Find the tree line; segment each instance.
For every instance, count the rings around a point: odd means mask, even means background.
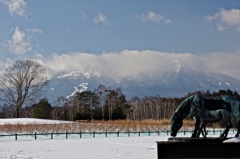
[[[29,60],[17,61],[11,66],[6,69],[4,74],[0,81],[0,92],[1,94],[0,99],[2,104],[0,106],[0,118],[12,118],[16,117],[52,119],[73,121],[78,120],[114,120],[123,119],[138,120],[155,119],[153,120],[169,119],[178,105],[186,98],[195,94],[201,94],[209,97],[213,96],[228,95],[240,98],[239,94],[235,91],[227,90],[219,90],[218,92],[202,91],[189,92],[186,96],[179,98],[168,98],[159,96],[159,95],[141,98],[135,97],[127,100],[120,88],[112,89],[100,84],[94,91],[87,91],[79,92],[68,98],[62,97],[58,97],[56,104],[52,105],[49,103],[47,98],[40,99],[37,103],[33,100],[40,97],[41,89],[49,83],[46,77],[45,69],[38,62]]]
[[[41,99],[36,103],[30,106],[22,108],[20,113],[20,117],[29,118],[40,118],[45,119],[66,120],[72,121],[81,120],[117,120],[121,119],[136,120],[146,120],[150,119],[155,120],[169,119],[178,105],[186,98],[192,95],[197,94],[201,94],[209,97],[214,96],[227,95],[234,96],[240,98],[239,94],[230,90],[219,90],[218,92],[214,92],[210,93],[209,91],[197,91],[190,93],[183,97],[179,98],[170,98],[162,97],[158,95],[149,97],[144,97],[142,98],[136,97],[126,100],[125,96],[120,89],[104,89],[107,88],[103,85],[99,85],[99,87],[93,91],[86,91],[76,94],[73,98],[69,99],[63,97],[59,97],[58,101],[55,105],[51,105],[46,98]],[[0,118],[12,118],[16,117],[16,111],[14,106],[8,105],[0,105]]]

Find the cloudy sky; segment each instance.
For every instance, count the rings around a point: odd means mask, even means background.
[[[170,63],[179,63],[179,65],[185,64],[206,66],[240,79],[240,0],[203,0],[199,1],[183,0],[160,0],[156,1],[122,0],[118,1],[106,0],[60,0],[56,1],[42,0],[35,1],[23,0],[0,0],[0,54],[1,68],[6,66],[11,60],[31,58],[39,60],[48,70],[51,75],[59,71],[72,71],[84,68],[92,70],[99,70],[114,76],[136,75],[139,72],[155,70],[165,67]]]

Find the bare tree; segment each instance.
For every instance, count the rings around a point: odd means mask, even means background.
[[[0,80],[0,92],[1,94],[0,99],[9,104],[10,105],[14,105],[16,110],[16,117],[19,118],[20,116],[20,111],[22,107],[24,104],[37,98],[40,96],[40,90],[45,86],[49,83],[48,82],[45,69],[42,65],[37,62],[29,60],[25,60],[21,61],[17,61],[11,66],[5,69],[5,71],[1,79]]]
[[[99,101],[102,112],[102,119],[105,119],[104,105],[106,102],[106,100],[108,93],[107,87],[104,85],[100,84],[96,90],[94,91],[99,97]]]

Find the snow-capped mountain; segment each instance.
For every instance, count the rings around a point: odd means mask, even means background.
[[[43,93],[45,98],[46,97],[52,103],[57,101],[59,97],[62,97],[69,98],[75,94],[75,93],[79,93],[86,90],[93,90],[99,86],[99,84],[112,83],[114,83],[113,80],[106,77],[101,77],[98,75],[92,73],[80,71],[75,71],[71,72],[61,72],[57,74],[50,79],[49,84],[48,86],[44,88]]]
[[[86,90],[93,90],[99,86],[99,84],[102,84],[113,89],[117,88],[121,88],[123,93],[129,98],[136,96],[141,97],[148,96],[152,96],[159,95],[165,97],[181,97],[185,95],[189,92],[194,92],[195,90],[212,91],[217,91],[221,89],[231,89],[229,90],[240,92],[240,80],[218,72],[210,70],[195,68],[184,67],[176,62],[172,67],[159,71],[145,72],[139,73],[133,76],[127,75],[116,81],[116,80],[110,77],[99,74],[95,75],[97,74],[82,71],[64,72],[59,73],[52,77],[49,84],[45,90],[44,95],[48,98],[50,102],[56,102],[58,97],[69,97],[73,95],[77,92],[80,92]]]
[[[147,80],[139,81],[132,79],[128,79],[122,83],[122,89],[130,96],[136,95],[141,97],[145,96],[149,96],[158,95],[166,97],[180,97],[185,95],[189,92],[193,92],[196,90],[213,91],[217,91],[221,89],[230,89],[233,91],[240,91],[240,80],[231,77],[220,73],[208,73],[189,71],[183,69],[178,72],[172,72],[166,73],[162,75],[157,78],[150,78]]]

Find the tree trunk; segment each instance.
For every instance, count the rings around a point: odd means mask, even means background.
[[[16,118],[20,118],[20,109],[18,105],[16,108]]]

